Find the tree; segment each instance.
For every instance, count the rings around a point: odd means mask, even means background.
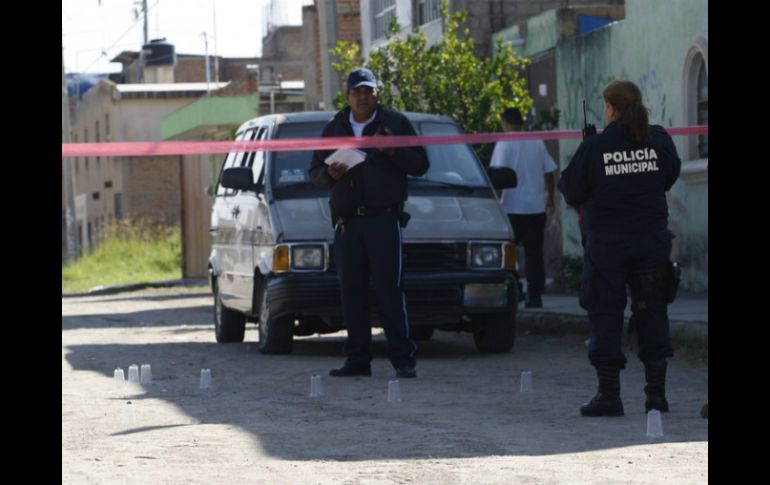
[[[395,37],[401,29],[395,17],[391,19],[387,36],[388,44],[371,52],[365,66],[373,71],[380,84],[380,102],[383,106],[400,111],[416,111],[445,115],[455,120],[466,133],[494,132],[500,130],[500,115],[507,107],[517,107],[524,113],[530,112],[532,101],[526,88],[526,80],[520,75],[531,60],[516,55],[510,45],[503,45],[502,39],[497,38],[495,56],[480,58],[473,53],[474,42],[467,27],[459,36],[460,25],[466,22],[467,13],[462,10],[449,15],[447,1],[443,0],[441,10],[446,27],[441,42],[427,48],[425,35],[417,27],[404,39]],[[329,52],[340,59],[333,64],[333,68],[343,76],[362,64],[357,44],[341,41]],[[491,145],[475,148],[482,161],[487,165],[491,152]],[[337,108],[346,106],[344,94],[337,92]]]

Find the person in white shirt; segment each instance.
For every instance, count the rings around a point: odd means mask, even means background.
[[[546,216],[546,210],[551,216],[554,212],[555,171],[558,167],[548,153],[542,140],[523,140],[521,141],[501,141],[496,144],[491,158],[490,167],[509,167],[516,172],[518,184],[515,188],[503,190],[501,202],[507,213],[514,231],[515,243],[523,245],[525,258],[525,272],[527,283],[527,297],[526,308],[542,308],[542,294],[545,288],[545,275],[543,250]],[[522,115],[517,108],[507,108],[502,115],[503,131],[521,131],[523,123]]]

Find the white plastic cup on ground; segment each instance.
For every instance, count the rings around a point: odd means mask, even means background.
[[[200,380],[200,389],[210,389],[211,385],[211,373],[210,369],[201,369]]]
[[[388,393],[387,402],[401,402],[400,383],[398,379],[391,379],[388,383]]]
[[[134,364],[129,366],[128,377],[128,382],[130,383],[134,383],[138,384],[139,382],[139,370],[138,365]]]
[[[152,375],[151,368],[150,364],[142,364],[141,366],[140,379],[140,383],[144,385],[150,385],[152,382]]]
[[[646,436],[649,438],[658,438],[663,437],[662,422],[661,414],[659,410],[652,409],[647,414],[647,429]]]
[[[521,373],[520,386],[520,393],[529,393],[533,392],[532,373],[531,371],[524,371]]]
[[[116,368],[114,371],[114,381],[117,388],[122,389],[125,387],[126,383],[124,372],[122,368]]]
[[[123,407],[122,424],[125,426],[136,425],[136,415],[134,406],[131,401],[127,401]]]
[[[323,395],[323,391],[322,387],[321,376],[319,375],[312,375],[311,380],[310,397],[319,397]]]

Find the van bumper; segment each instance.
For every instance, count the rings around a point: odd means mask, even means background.
[[[465,271],[463,272],[404,273],[404,281],[408,312],[411,323],[419,324],[456,322],[464,315],[515,311],[518,301],[517,288],[514,273],[509,271]],[[267,280],[268,289],[267,296],[271,315],[278,316],[289,314],[313,315],[336,318],[342,318],[342,307],[339,284],[336,273],[294,273],[274,276]],[[373,288],[370,292],[370,304],[376,307],[376,296]]]

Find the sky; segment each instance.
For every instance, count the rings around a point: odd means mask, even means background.
[[[261,41],[269,18],[276,25],[301,25],[301,6],[307,4],[312,4],[312,0],[147,0],[148,12],[148,39],[164,38],[173,45],[178,54],[205,54],[208,39],[208,54],[217,54],[224,57],[249,57],[261,55]],[[62,42],[66,72],[110,73],[120,71],[121,64],[108,62],[124,50],[140,51],[143,34],[143,21],[141,15],[135,18],[134,11],[141,10],[141,0],[62,0]],[[272,16],[268,13],[272,4]]]

